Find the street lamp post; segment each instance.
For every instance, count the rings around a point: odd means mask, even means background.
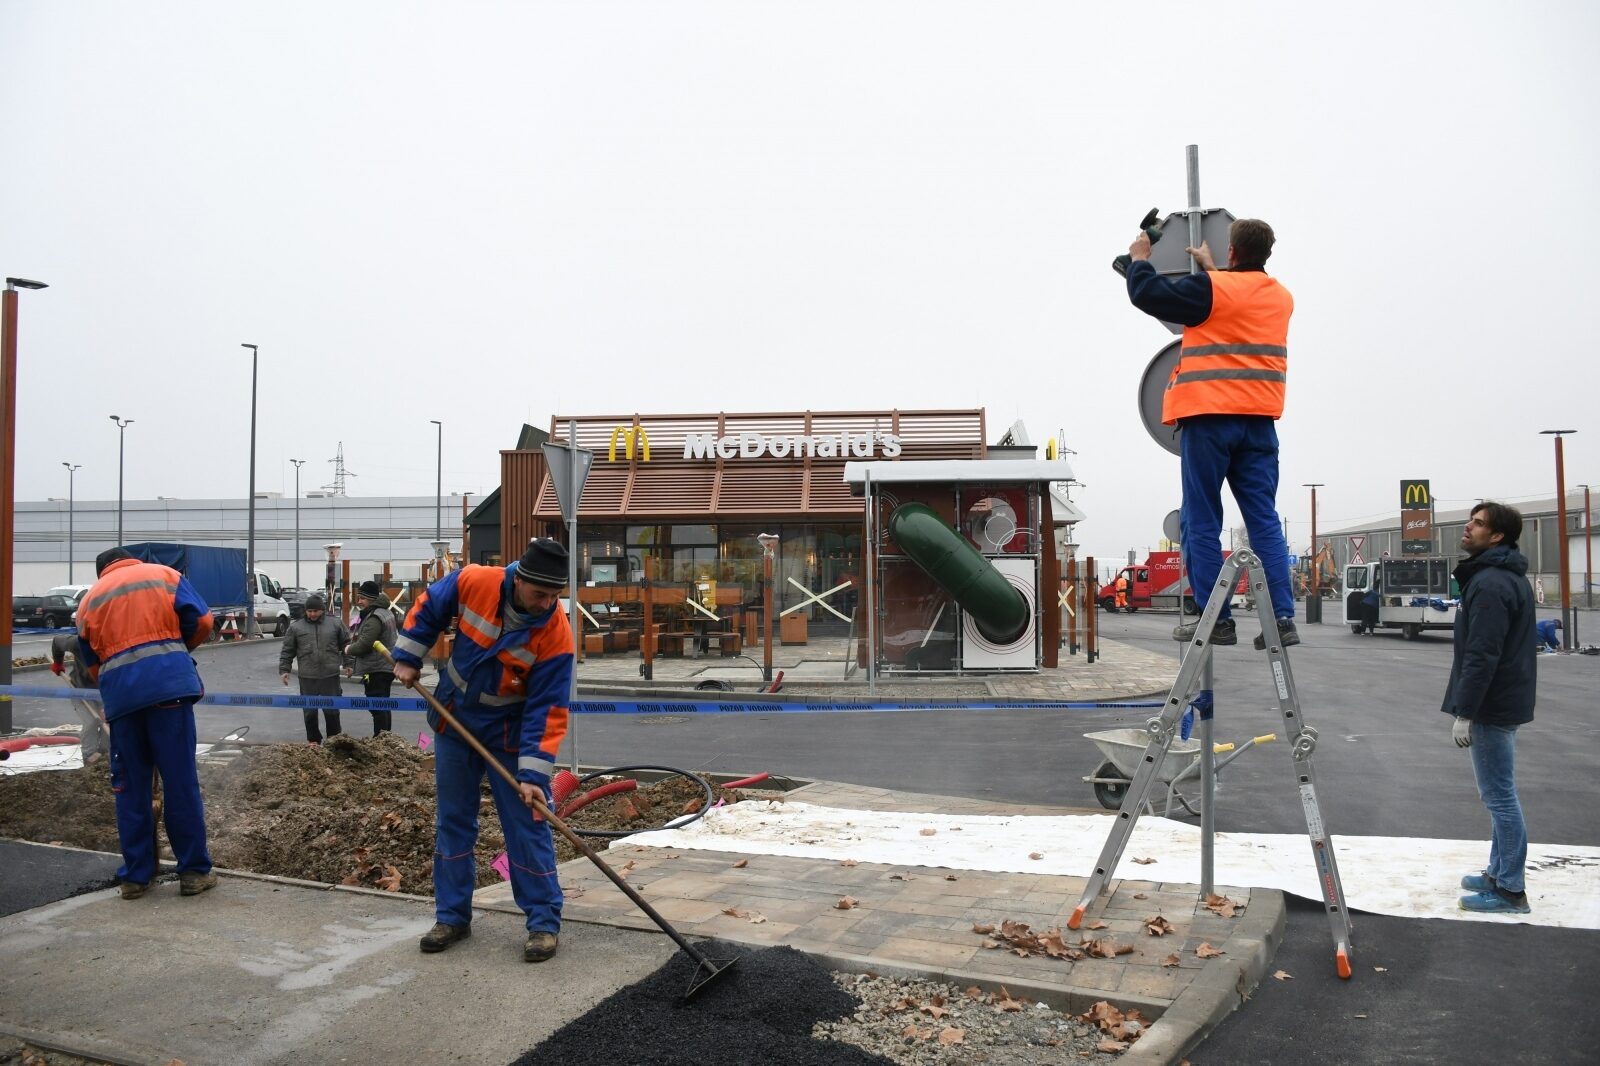
[[[1564,477],[1564,458],[1562,437],[1576,432],[1575,430],[1542,430],[1540,435],[1552,435],[1555,439],[1555,456],[1559,531],[1558,542],[1558,553],[1560,572],[1562,637],[1564,649],[1571,651],[1573,646],[1572,635],[1573,620],[1571,613],[1569,555]]]
[[[3,296],[0,300],[0,424],[0,511],[0,608],[0,684],[10,685],[12,681],[13,601],[14,585],[15,473],[18,289],[43,289],[46,283],[8,276]],[[0,733],[10,733],[13,721],[12,702],[9,697],[0,698]]]
[[[1311,537],[1309,565],[1312,571],[1307,600],[1306,617],[1307,622],[1321,623],[1320,567],[1318,563],[1317,522],[1317,489],[1326,483],[1302,483],[1311,489]]]
[[[1588,484],[1579,485],[1584,491],[1585,568],[1585,602],[1588,609],[1593,610],[1592,536],[1592,509],[1590,492],[1592,487]]]
[[[301,582],[300,559],[300,469],[306,460],[290,458],[290,462],[295,466],[295,584],[297,588],[303,588]]]
[[[240,346],[252,351],[252,375],[248,496],[247,563],[247,580],[246,637],[258,636],[255,611],[256,579],[254,548],[255,520],[256,429],[256,412],[258,345],[245,343]]]
[[[442,541],[442,421],[430,420],[437,428],[436,467],[436,526],[435,541]]]
[[[81,467],[81,463],[76,465],[63,461],[62,465],[69,470],[69,533],[68,556],[69,571],[68,576],[68,584],[72,584],[74,580],[74,546],[75,542],[74,527],[74,493],[75,471]]]
[[[116,423],[119,429],[118,493],[117,518],[117,543],[120,548],[124,541],[123,528],[123,488],[125,429],[127,425],[132,424],[136,420],[130,419],[123,419],[116,415],[109,415],[110,419]]]

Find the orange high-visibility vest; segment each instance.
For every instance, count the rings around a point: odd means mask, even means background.
[[[1212,288],[1212,311],[1202,325],[1184,328],[1179,362],[1169,379],[1163,401],[1163,422],[1169,426],[1186,417],[1214,414],[1281,416],[1284,405],[1287,362],[1287,334],[1294,298],[1277,280],[1259,271],[1213,271],[1208,274]]]

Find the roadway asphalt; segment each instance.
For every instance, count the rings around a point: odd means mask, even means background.
[[[1356,978],[1347,984],[1333,979],[1321,904],[1292,910],[1286,943],[1275,966],[1294,974],[1294,981],[1271,982],[1190,1056],[1197,1066],[1210,1062],[1592,1062],[1600,1041],[1591,1010],[1600,990],[1600,932],[1356,916]],[[577,717],[574,733],[584,765],[660,763],[721,772],[754,771],[1009,802],[1093,805],[1091,789],[1079,779],[1097,765],[1100,755],[1082,733],[1119,724],[1139,724],[1149,712],[1107,710],[706,716]],[[1448,633],[1430,634],[1413,643],[1391,633],[1361,638],[1333,623],[1301,627],[1304,643],[1289,654],[1307,722],[1321,734],[1315,760],[1324,815],[1332,833],[1486,839],[1489,823],[1475,790],[1467,754],[1454,747],[1439,702],[1452,653]],[[1537,720],[1519,734],[1518,787],[1534,841],[1563,844],[1600,844],[1600,728],[1591,714],[1600,656],[1541,657]],[[1225,771],[1217,802],[1220,831],[1301,832],[1304,827],[1285,749],[1269,745],[1247,753]],[[1241,645],[1217,651],[1217,741],[1238,740],[1280,729],[1264,660],[1248,646],[1255,621],[1241,621]],[[276,678],[275,641],[260,647],[218,649],[202,659],[203,675],[213,691],[284,691]],[[303,736],[296,711],[201,708],[201,738],[250,723],[250,740],[298,740]],[[1145,613],[1100,616],[1106,637],[1177,656],[1169,634],[1174,617]],[[18,700],[18,726],[53,724],[67,719],[59,702]],[[396,729],[421,729],[421,715],[396,715]],[[365,731],[364,715],[347,713],[347,728]]]

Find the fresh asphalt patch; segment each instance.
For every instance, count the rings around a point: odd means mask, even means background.
[[[116,871],[120,863],[118,857],[101,853],[49,847],[0,838],[0,869],[5,871],[0,886],[0,917],[21,912],[117,884]]]
[[[1600,932],[1531,926],[1511,922],[1456,922],[1354,913],[1353,979],[1341,981],[1335,973],[1327,921],[1321,903],[1287,896],[1289,919],[1283,941],[1253,998],[1187,1055],[1193,1066],[1217,1066],[1247,1062],[1261,1066],[1379,1063],[1395,1066],[1464,1062],[1515,1064],[1563,1064],[1594,1061],[1600,1042],[1600,1013],[1592,1008],[1600,998]],[[1558,1009],[1573,1002],[1588,1006],[1577,1012]]]
[[[638,1066],[677,1066],[684,1063],[781,1063],[787,1066],[885,1066],[891,1061],[839,1042],[814,1039],[810,1035],[816,1022],[850,1018],[857,1006],[855,999],[837,986],[828,971],[807,956],[789,948],[755,949],[709,940],[696,947],[711,959],[739,958],[736,965],[684,1001],[696,963],[681,950],[651,976],[618,991],[517,1059],[513,1066],[546,1066],[550,1063],[590,1061],[599,1048],[607,1061]]]

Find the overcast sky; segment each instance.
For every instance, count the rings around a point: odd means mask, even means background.
[[[1395,514],[1399,478],[1430,477],[1441,506],[1554,494],[1551,428],[1568,428],[1567,481],[1600,481],[1592,302],[1600,286],[1593,237],[1600,113],[1600,6],[1590,3],[1099,4],[806,2],[128,4],[0,0],[0,272],[50,283],[21,297],[17,493],[25,501],[65,495],[72,460],[80,499],[116,498],[117,414],[127,418],[127,497],[246,495],[251,343],[261,345],[258,490],[293,492],[291,457],[304,458],[303,490],[327,482],[342,439],[354,495],[431,495],[435,484],[434,417],[444,420],[444,491],[490,492],[498,482],[498,451],[553,414],[987,407],[992,439],[1019,418],[1039,443],[1063,429],[1090,519],[1078,539],[1102,558],[1158,545],[1162,516],[1179,504],[1177,459],[1153,443],[1137,415],[1137,383],[1168,333],[1131,307],[1110,265],[1147,209],[1184,206],[1184,145],[1199,144],[1203,202],[1270,221],[1280,237],[1270,268],[1295,294],[1280,500],[1297,549],[1309,539],[1309,481],[1319,481],[1321,529]]]

